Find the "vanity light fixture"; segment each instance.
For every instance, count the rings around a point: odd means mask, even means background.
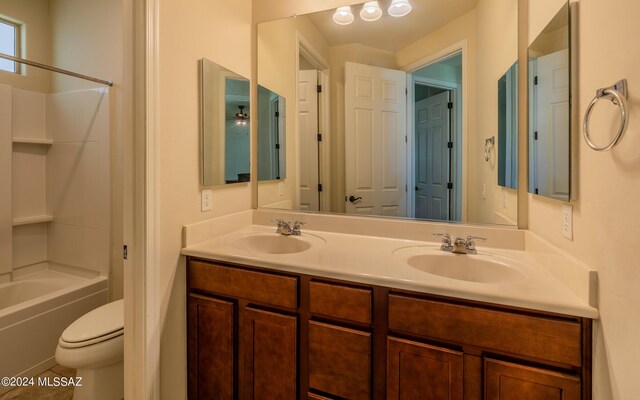
[[[365,3],[360,13],[360,17],[365,21],[370,22],[375,21],[381,18],[383,13],[379,5],[378,1],[370,1]]]
[[[354,16],[351,10],[351,6],[343,6],[345,7],[340,7],[336,9],[335,13],[333,15],[333,20],[336,24],[343,25],[347,25],[351,24],[354,20]]]
[[[244,110],[245,106],[241,105],[239,107],[240,111],[239,112],[235,114],[235,122],[236,126],[246,126],[249,118],[248,117],[247,113],[244,112]]]
[[[393,17],[402,17],[408,15],[412,11],[412,7],[408,0],[392,0],[388,10],[389,15]]]

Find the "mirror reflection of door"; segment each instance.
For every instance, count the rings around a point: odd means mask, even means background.
[[[463,194],[461,188],[461,177],[462,165],[460,165],[462,136],[461,129],[461,107],[460,96],[462,85],[462,55],[457,53],[420,68],[412,72],[412,79],[414,83],[413,97],[415,122],[413,172],[414,170],[414,214],[415,218],[456,221],[460,221],[461,199]]]
[[[298,135],[300,156],[299,169],[300,210],[309,211],[320,211],[319,184],[319,159],[318,138],[319,130],[318,107],[318,71],[314,69],[300,70],[298,74]]]
[[[415,102],[416,125],[415,168],[416,183],[415,190],[416,218],[428,219],[449,220],[450,210],[449,190],[450,176],[450,150],[448,146],[451,135],[450,107],[448,107],[451,95],[450,91],[431,87],[425,87],[429,91],[440,92]]]
[[[569,59],[568,50],[566,49],[539,57],[534,61],[535,79],[533,88],[535,101],[534,138],[534,152],[537,159],[534,180],[535,184],[534,193],[541,193],[559,200],[566,200],[569,196],[569,168],[568,155],[570,151],[569,146],[569,120],[566,116],[570,113],[569,98]]]
[[[394,216],[407,217],[407,171],[406,167],[407,147],[406,139],[407,133],[407,81],[406,72],[348,62],[345,65],[345,166],[346,212],[353,214]]]

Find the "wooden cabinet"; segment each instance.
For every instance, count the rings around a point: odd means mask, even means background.
[[[389,337],[387,343],[387,400],[463,400],[463,353],[412,341]]]
[[[582,318],[367,285],[250,267],[188,259],[188,399],[341,400],[591,400],[591,320]]]
[[[575,376],[552,371],[497,360],[485,359],[485,400],[580,400],[580,380]]]
[[[311,388],[342,398],[357,400],[371,399],[371,337],[370,333],[322,323],[311,321],[309,325],[309,384]]]
[[[234,398],[234,304],[230,302],[209,298],[194,294],[190,294],[188,298],[188,355],[189,371],[188,375],[189,385],[188,389],[189,399],[211,399],[230,400]]]
[[[249,307],[244,310],[243,317],[244,321],[243,333],[244,366],[243,371],[244,377],[243,390],[245,399],[260,399],[269,400],[273,399],[290,400],[295,400],[297,395],[296,387],[297,369],[297,321],[296,317],[265,311]]]

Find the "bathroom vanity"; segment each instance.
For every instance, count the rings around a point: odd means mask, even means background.
[[[518,280],[496,284],[479,281],[496,279],[490,274],[456,278],[438,277],[436,272],[401,272],[415,254],[439,256],[437,243],[417,245],[413,242],[325,233],[304,233],[298,238],[276,235],[271,227],[251,227],[185,248],[188,288],[188,387],[190,399],[425,399],[498,399],[591,400],[591,319],[598,316],[595,308],[575,301],[551,280],[540,285]],[[532,281],[544,279],[523,267],[521,275]],[[493,254],[480,248],[477,268],[484,268],[482,254]],[[445,253],[444,257],[475,257]],[[369,241],[369,255],[361,251]],[[349,241],[349,249],[337,243]]]

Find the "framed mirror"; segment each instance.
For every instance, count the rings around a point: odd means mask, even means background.
[[[529,99],[529,192],[562,201],[569,201],[571,197],[571,109],[570,101],[571,87],[570,28],[570,5],[566,1],[549,21],[542,31],[531,43],[528,49],[529,75],[528,83]]]
[[[426,0],[409,0],[408,14],[399,15],[389,0],[377,1],[380,10],[371,14],[360,4],[259,24],[257,46],[258,84],[287,99],[286,142],[286,176],[279,180],[259,180],[258,185],[258,207],[473,223],[517,225],[517,192],[514,184],[498,186],[499,113],[497,83],[517,58],[518,38],[518,0],[464,0],[453,2],[434,2]],[[258,156],[258,169],[272,169],[272,157]],[[261,143],[258,150],[260,154],[272,152]],[[513,149],[518,144],[512,141],[505,145]],[[485,146],[489,138],[493,138],[489,147]]]
[[[503,187],[517,189],[518,185],[518,115],[518,62],[516,61],[502,77],[498,80],[498,184]]]
[[[258,84],[258,181],[267,181],[284,180],[286,177],[286,99],[278,94]]]
[[[201,186],[208,187],[246,182],[250,182],[250,138],[249,131],[250,89],[249,80],[204,58],[199,61],[201,108],[200,112],[201,126]]]

